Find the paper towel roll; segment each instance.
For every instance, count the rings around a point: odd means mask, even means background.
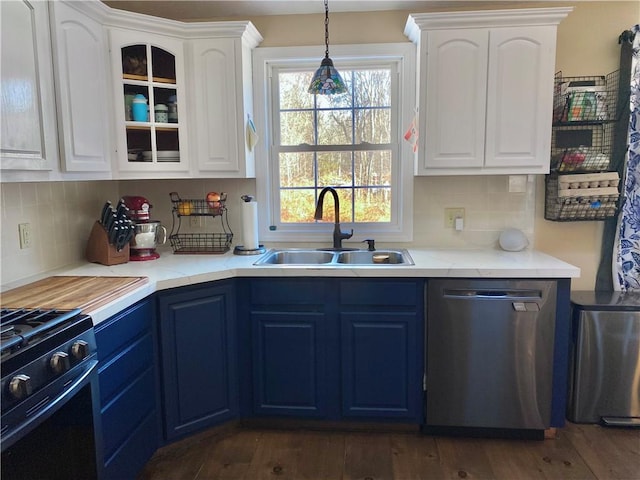
[[[252,202],[242,202],[242,215],[243,237],[243,248],[246,250],[254,250],[259,248],[258,237],[257,202],[250,201]]]

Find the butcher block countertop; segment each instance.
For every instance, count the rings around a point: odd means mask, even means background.
[[[74,309],[79,308],[85,313],[90,313],[100,307],[116,300],[123,295],[141,287],[150,280],[146,277],[112,277],[90,276],[53,276],[2,293],[0,305],[4,308]]]
[[[132,262],[110,266],[86,262],[50,273],[61,277],[36,278],[9,285],[2,285],[1,306],[24,306],[15,302],[18,292],[22,295],[20,303],[27,302],[32,305],[36,297],[53,302],[54,308],[61,308],[59,300],[68,300],[63,295],[41,296],[39,292],[46,289],[47,282],[60,282],[64,284],[65,280],[50,280],[60,278],[84,277],[88,280],[77,280],[78,284],[96,282],[94,287],[86,287],[84,296],[75,285],[68,294],[73,298],[63,305],[81,308],[92,317],[94,326],[107,319],[154,292],[184,286],[236,277],[302,277],[401,278],[405,277],[422,278],[447,277],[470,278],[574,278],[580,276],[580,269],[561,260],[538,251],[507,252],[494,249],[465,250],[416,248],[408,249],[416,265],[411,266],[299,266],[253,265],[261,256],[235,255],[231,252],[219,255],[174,255],[170,249],[160,249],[160,258],[154,261]]]

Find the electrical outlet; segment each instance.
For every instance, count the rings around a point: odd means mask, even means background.
[[[464,221],[465,212],[464,208],[445,208],[445,228],[454,228],[455,224],[455,219],[460,218]]]
[[[19,229],[19,237],[20,249],[24,249],[32,247],[32,236],[31,227],[30,223],[22,223],[18,225]]]

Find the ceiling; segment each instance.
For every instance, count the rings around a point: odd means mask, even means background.
[[[165,0],[161,1],[153,0],[102,0],[110,7],[177,20],[190,20],[240,17],[244,18],[269,15],[308,14],[324,13],[324,5],[323,0],[229,0],[225,1],[205,0]],[[330,0],[329,5],[329,12],[352,12],[394,10],[421,11],[444,8],[468,6],[481,3],[485,6],[489,3],[507,5],[517,3],[512,1],[508,2],[490,2],[474,0],[465,1],[459,0],[444,1],[404,0]]]

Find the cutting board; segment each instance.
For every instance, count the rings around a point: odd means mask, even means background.
[[[80,308],[84,313],[88,313],[128,292],[138,288],[148,282],[148,277],[105,277],[83,276],[54,276],[1,293],[0,304],[3,308],[36,308],[59,309],[71,309]]]

